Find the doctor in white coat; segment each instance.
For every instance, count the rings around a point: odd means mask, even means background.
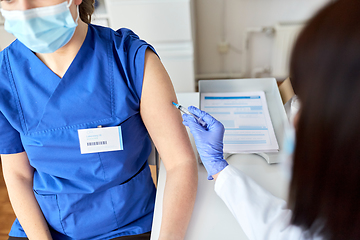
[[[289,134],[284,144],[289,157],[292,159],[291,178],[288,203],[281,199],[276,198],[243,173],[226,162],[223,157],[223,140],[224,128],[221,123],[205,112],[191,106],[188,110],[204,120],[208,125],[204,128],[190,115],[183,115],[185,125],[189,127],[194,137],[202,161],[208,173],[208,180],[215,179],[215,191],[232,212],[249,239],[289,240],[298,239],[342,239],[347,240],[360,239],[360,156],[358,152],[360,148],[360,60],[360,0],[340,0],[328,5],[312,18],[300,35],[295,46],[291,61],[291,78],[294,89],[301,102],[301,107],[293,124],[296,130]]]

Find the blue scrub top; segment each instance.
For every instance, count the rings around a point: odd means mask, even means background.
[[[149,48],[155,51],[152,47],[128,29],[121,29],[116,32],[110,29],[89,24],[86,38],[78,53],[64,76],[60,78],[38,59],[34,53],[17,40],[0,53],[0,154],[10,154],[26,151],[31,165],[35,169],[34,178],[34,193],[48,223],[54,239],[111,239],[119,236],[141,234],[151,230],[155,195],[155,189],[147,162],[151,149],[151,143],[146,129],[142,121],[139,111],[144,69],[145,50]],[[121,126],[124,150],[97,153],[81,154],[77,129],[95,128],[100,125],[104,127]],[[9,235],[16,237],[27,237],[16,219]]]

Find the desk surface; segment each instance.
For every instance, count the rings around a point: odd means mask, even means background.
[[[217,240],[221,239],[232,240],[244,240],[248,239],[226,206],[216,194],[214,190],[214,181],[207,180],[207,173],[203,165],[199,164],[198,169],[199,178],[198,183],[198,190],[193,213],[189,225],[185,240]],[[237,154],[231,156],[227,159],[229,163],[241,170],[256,181],[260,185],[276,196],[285,199],[287,196],[288,182],[282,173],[281,164],[274,164],[270,165],[260,156],[253,154]],[[166,178],[166,171],[162,162],[160,165],[156,201],[153,225],[151,240],[158,240],[161,221],[163,196]],[[199,93],[185,93],[177,95],[179,102],[185,106],[192,105],[197,106],[199,99]]]

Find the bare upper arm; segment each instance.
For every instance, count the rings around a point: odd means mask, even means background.
[[[195,156],[190,143],[188,135],[184,126],[182,123],[182,118],[179,110],[171,102],[177,102],[176,96],[170,79],[160,60],[149,48],[146,52],[144,76],[142,93],[140,107],[140,112],[145,125],[163,161],[165,166],[168,170],[180,164],[194,162]],[[178,159],[182,161],[176,161]]]
[[[30,165],[26,152],[20,152],[22,153],[10,154],[5,154],[1,155],[1,157],[3,172],[5,180],[14,177],[20,177],[26,179],[32,179],[34,170],[32,166]]]

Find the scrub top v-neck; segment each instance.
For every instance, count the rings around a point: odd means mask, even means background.
[[[19,42],[18,47],[20,53],[17,59],[23,60],[30,63],[28,73],[32,77],[28,78],[22,78],[22,82],[16,85],[19,93],[26,92],[28,88],[33,88],[32,92],[34,95],[22,101],[22,107],[29,115],[26,122],[27,128],[31,130],[41,123],[36,121],[41,121],[39,118],[42,114],[47,103],[52,97],[57,87],[61,84],[66,84],[66,81],[71,81],[73,75],[78,75],[78,67],[84,67],[80,65],[82,62],[86,64],[88,58],[91,57],[90,52],[85,50],[88,48],[91,41],[88,33],[85,40],[63,77],[59,77],[47,66],[29,49]],[[20,71],[13,71],[13,74],[16,79],[17,75],[23,73]],[[24,65],[20,63],[19,62],[18,66]],[[25,62],[24,66],[26,66]],[[104,75],[106,75],[105,71]],[[21,78],[21,74],[19,78]]]
[[[8,154],[21,152],[25,150],[34,169],[34,193],[48,223],[54,239],[110,239],[119,236],[141,234],[151,230],[155,191],[147,161],[151,148],[151,142],[140,115],[140,102],[144,69],[145,50],[149,48],[155,51],[152,47],[128,29],[113,30],[90,24],[83,44],[64,76],[60,78],[38,59],[35,54],[17,40],[0,53],[0,138],[9,140],[0,142],[0,154]],[[99,126],[106,127],[120,126],[123,150],[81,154],[78,133],[78,129],[91,129]],[[23,237],[27,236],[16,219],[9,235],[16,237]]]

